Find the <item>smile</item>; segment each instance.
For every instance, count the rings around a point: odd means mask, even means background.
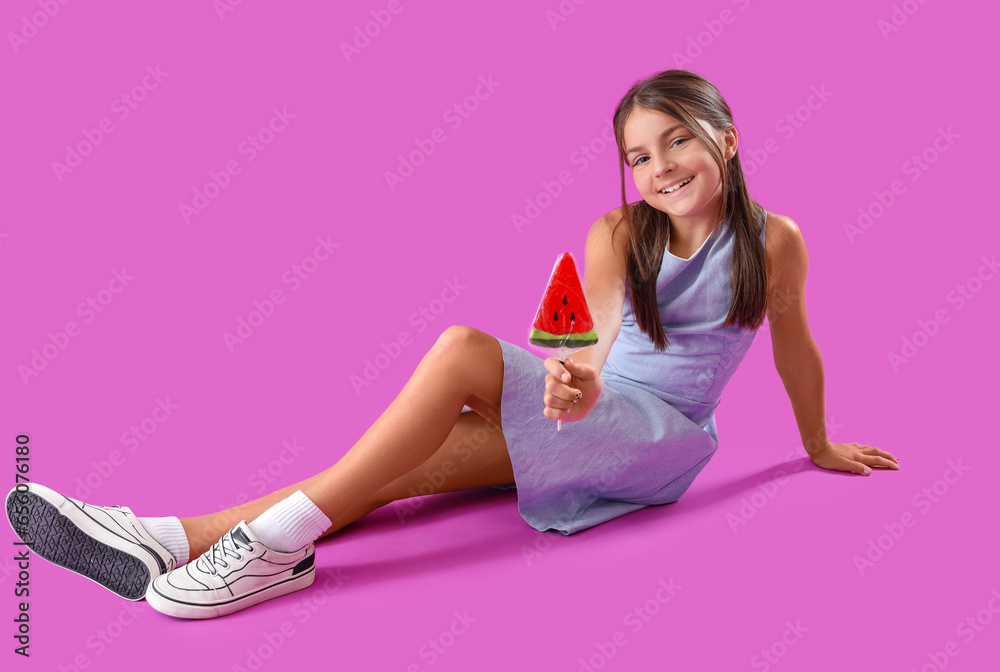
[[[691,177],[677,185],[668,189],[662,190],[658,192],[667,196],[672,196],[676,194],[685,188],[695,177]]]

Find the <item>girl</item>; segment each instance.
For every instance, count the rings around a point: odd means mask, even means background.
[[[571,534],[650,505],[676,502],[715,453],[718,443],[714,413],[724,390],[767,315],[777,370],[787,391],[805,450],[818,467],[867,475],[873,467],[898,469],[897,458],[872,446],[830,442],[824,424],[824,374],[821,355],[809,329],[804,296],[808,251],[793,220],[767,211],[749,197],[737,150],[738,136],[728,105],[714,85],[693,72],[668,70],[636,83],[619,102],[613,121],[619,153],[622,205],[592,224],[586,238],[585,291],[600,341],[561,362],[553,356],[543,361],[522,348],[467,326],[446,328],[392,404],[337,464],[310,478],[233,509],[195,518],[137,518],[128,507],[87,505],[37,484],[20,485],[7,496],[7,514],[16,532],[40,556],[92,579],[129,600],[145,598],[160,612],[183,618],[214,618],[311,585],[315,577],[314,543],[378,508],[414,493],[446,492],[490,486],[517,489],[519,513],[534,528]],[[643,200],[626,203],[625,170],[629,171]],[[556,433],[552,420],[581,424]],[[437,473],[444,482],[431,483],[424,473]]]

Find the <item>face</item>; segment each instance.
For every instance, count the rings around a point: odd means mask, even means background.
[[[635,184],[642,197],[649,205],[670,215],[672,220],[713,227],[721,217],[722,175],[707,148],[678,120],[661,112],[636,106],[629,116],[624,127],[624,143],[627,153],[625,159],[631,170]],[[706,122],[698,120],[702,127],[717,143],[727,160],[736,154],[736,130],[732,126],[724,133],[717,132]],[[672,193],[662,193],[663,189],[682,183],[691,181]]]

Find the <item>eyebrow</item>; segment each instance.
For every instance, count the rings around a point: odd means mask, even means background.
[[[662,138],[669,135],[675,131],[680,128],[684,128],[684,124],[678,124],[669,128],[662,133],[660,137]],[[639,151],[645,147],[642,146],[637,146],[627,150],[625,155],[626,157],[630,155],[635,152]]]

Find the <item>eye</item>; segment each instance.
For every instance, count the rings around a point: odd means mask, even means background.
[[[640,156],[635,159],[631,167],[642,165],[643,161],[640,160],[650,158],[645,156]],[[678,145],[678,143],[683,143],[687,142],[690,138],[679,138],[672,142],[670,147],[672,148]]]

